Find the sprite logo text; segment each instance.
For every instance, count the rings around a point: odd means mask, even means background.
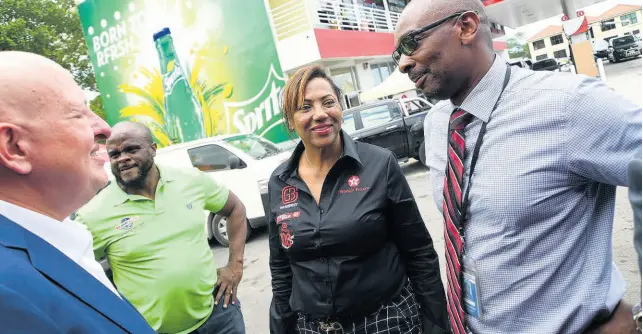
[[[164,86],[166,90],[164,91],[167,93],[171,93],[174,88],[174,87],[179,80],[184,79],[184,77],[180,75],[180,71],[176,70],[174,70],[170,72],[163,76]]]
[[[279,76],[271,65],[269,73],[263,88],[257,95],[248,100],[239,102],[226,102],[224,105],[226,110],[232,121],[232,125],[228,122],[229,129],[233,125],[241,132],[251,132],[262,136],[272,128],[282,123],[281,112],[279,106],[279,102],[285,79]],[[254,107],[251,111],[247,109]]]

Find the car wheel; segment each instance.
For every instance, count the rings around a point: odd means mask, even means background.
[[[212,234],[214,238],[218,243],[224,247],[228,247],[229,243],[227,229],[227,218],[219,215],[214,215],[214,217],[211,221],[211,227]],[[246,241],[249,239],[252,233],[252,228],[247,220],[247,226]]]
[[[426,145],[426,141],[427,140],[423,141],[419,149],[419,157],[422,164],[428,167],[426,163],[426,151],[425,147]]]

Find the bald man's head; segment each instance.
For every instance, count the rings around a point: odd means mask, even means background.
[[[451,14],[460,12],[473,11],[477,12],[480,19],[481,24],[489,27],[489,21],[484,6],[481,1],[477,0],[416,0],[409,3],[402,12],[398,25],[396,27],[396,37],[399,33],[400,36],[410,29],[418,29],[426,25],[436,21]]]
[[[152,133],[145,125],[134,122],[119,122],[113,128],[112,135],[107,141],[107,152],[110,159],[111,168],[112,172],[116,179],[117,183],[127,190],[142,189],[150,177],[156,177],[156,174],[149,173],[154,165],[154,158],[156,154],[157,145],[153,142]]]
[[[45,214],[57,219],[70,214],[94,196],[97,191],[105,185],[107,178],[103,168],[104,161],[95,154],[98,148],[97,141],[106,139],[110,134],[109,126],[87,108],[84,94],[69,72],[54,62],[42,56],[24,52],[4,51],[0,53],[0,198]]]
[[[152,133],[149,128],[141,123],[128,121],[124,121],[116,124],[112,129],[112,134],[108,142],[118,140],[121,138],[137,138],[150,145],[154,143]]]
[[[395,32],[395,47],[402,54],[398,64],[400,72],[409,74],[410,79],[430,97],[441,99],[450,99],[462,92],[474,76],[493,59],[493,51],[490,26],[484,7],[479,0],[414,0],[403,10]],[[422,33],[417,31],[426,27]]]

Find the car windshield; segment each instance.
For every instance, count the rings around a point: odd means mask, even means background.
[[[555,66],[556,64],[555,60],[551,59],[547,59],[549,60],[545,60],[538,62],[534,63],[532,67],[533,70],[536,70],[551,66]]]
[[[625,36],[627,37],[624,37],[616,39],[613,40],[613,45],[615,46],[619,46],[635,42],[634,37],[630,36]]]
[[[223,141],[231,146],[242,151],[258,161],[267,157],[276,155],[284,151],[271,142],[256,136],[236,136],[234,137],[227,138]]]

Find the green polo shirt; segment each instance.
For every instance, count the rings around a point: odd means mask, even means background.
[[[160,173],[160,180],[157,187],[154,201],[142,196],[126,194],[114,181],[104,189],[85,206],[78,211],[76,220],[86,225],[93,235],[95,256],[98,260],[106,255],[113,272],[114,282],[118,289],[142,314],[153,329],[160,333],[188,333],[196,329],[207,320],[213,309],[213,291],[217,278],[213,255],[208,244],[204,223],[207,211],[218,212],[223,208],[228,198],[229,190],[198,169],[178,169],[156,165]]]

